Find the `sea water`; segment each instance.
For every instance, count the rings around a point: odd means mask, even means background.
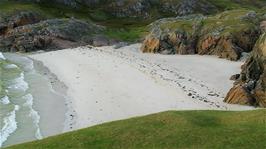
[[[13,137],[13,141],[18,142],[16,143],[23,142],[29,140],[42,139],[42,133],[39,126],[40,117],[38,112],[34,109],[33,104],[33,97],[29,91],[29,84],[25,79],[25,75],[34,72],[33,66],[33,62],[25,57],[19,60],[19,62],[15,63],[9,60],[0,52],[0,147],[3,147],[5,143],[9,141],[9,139],[13,134],[19,137]]]
[[[56,86],[53,86],[50,79],[51,76],[47,75],[46,68],[44,69],[43,65],[39,66],[40,64],[36,62],[35,63],[29,58],[23,55],[7,53],[4,54],[0,52],[0,148],[11,145],[39,139],[57,134],[62,133],[65,126],[66,115],[67,111],[65,90],[66,86],[60,83],[56,83]],[[55,88],[60,88],[60,90],[55,91]]]

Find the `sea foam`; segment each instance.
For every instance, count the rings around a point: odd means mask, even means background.
[[[27,82],[24,81],[24,73],[22,73],[19,75],[21,76],[13,80],[12,85],[11,85],[7,88],[12,89],[21,90],[25,92],[29,87]]]
[[[37,139],[41,139],[43,138],[40,130],[39,124],[40,120],[40,116],[37,111],[36,112],[33,108],[33,96],[30,94],[28,94],[22,97],[22,98],[26,100],[26,102],[22,105],[25,106],[26,106],[30,108],[30,112],[29,115],[33,120],[33,122],[36,128],[35,136]]]
[[[6,60],[6,59],[2,53],[0,51],[0,59],[5,60]]]
[[[7,117],[4,117],[3,122],[4,120],[4,124],[2,128],[1,128],[0,147],[1,148],[3,144],[7,139],[10,135],[11,134],[17,129],[16,115],[16,111],[20,110],[18,105],[15,105],[14,110],[10,113],[9,113]]]
[[[9,104],[10,102],[8,96],[5,96],[0,99],[0,103],[1,103],[5,105]]]
[[[14,64],[7,64],[7,66],[6,64],[4,68],[9,69],[19,68],[18,67],[18,66]]]

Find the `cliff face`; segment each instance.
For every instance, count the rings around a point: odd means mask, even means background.
[[[163,19],[156,21],[150,25],[150,32],[146,37],[141,48],[143,52],[167,54],[189,54],[214,55],[231,60],[238,60],[241,56],[243,52],[252,52],[250,56],[242,67],[242,72],[233,76],[230,78],[236,80],[233,87],[227,95],[224,101],[229,103],[266,107],[266,75],[265,71],[266,65],[266,13],[255,13],[254,11],[238,10],[231,10],[233,11],[228,11],[212,16],[193,15],[182,17]]]
[[[236,104],[245,104],[257,106],[266,107],[266,53],[266,33],[265,33],[260,36],[260,37],[255,46],[251,56],[245,63],[242,67],[242,71],[239,77],[236,81],[234,86],[229,92],[226,97],[224,101],[229,103]]]
[[[162,19],[152,24],[150,33],[143,42],[142,51],[147,52],[169,54],[189,54],[212,55],[216,55],[222,58],[226,58],[230,60],[238,60],[241,56],[242,52],[250,52],[252,49],[260,33],[258,24],[261,17],[262,16],[252,11],[240,10],[233,10],[224,12],[215,16],[206,17],[199,15],[190,16],[174,18],[170,19]]]
[[[35,12],[29,11],[19,11],[12,14],[0,15],[0,51],[9,51],[14,52],[18,51],[23,52],[29,52],[39,50],[44,50],[61,49],[75,47],[83,45],[98,43],[99,45],[99,41],[104,40],[99,37],[105,28],[94,24],[79,20],[75,19],[46,19],[39,14]],[[106,41],[104,44],[108,43],[110,41]]]

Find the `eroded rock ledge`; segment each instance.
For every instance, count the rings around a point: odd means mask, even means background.
[[[231,60],[238,60],[241,56],[242,52],[251,52],[254,45],[260,34],[259,23],[262,18],[261,14],[258,14],[252,11],[240,10],[233,10],[224,12],[218,15],[207,17],[200,15],[193,15],[184,17],[180,17],[167,19],[162,19],[155,22],[151,25],[151,30],[150,34],[146,37],[143,43],[142,50],[144,52],[158,53],[167,54],[191,54],[210,55],[214,55]]]
[[[241,73],[235,82],[234,86],[229,92],[226,97],[224,101],[228,103],[235,104],[253,105],[254,106],[266,107],[266,71],[265,73],[266,67],[266,33],[265,33],[260,36],[255,46],[251,56],[245,63],[242,67],[242,71]]]
[[[10,14],[4,14],[0,15],[0,51],[21,52],[28,52],[40,50],[55,50],[75,47],[89,44],[97,46],[108,45],[116,41],[112,41],[106,38],[102,33],[105,29],[104,27],[97,25],[93,23],[79,20],[73,18],[69,19],[49,19],[45,20],[45,18],[41,16],[37,13],[29,11],[25,11],[19,12],[20,11]]]

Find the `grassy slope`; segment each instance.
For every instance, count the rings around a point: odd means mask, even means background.
[[[222,10],[237,9],[242,8],[246,8],[255,10],[264,6],[265,6],[265,0],[238,0],[240,1],[234,0],[207,0],[210,2],[215,5]]]
[[[83,9],[74,10],[70,8],[64,6],[46,5],[40,5],[29,3],[23,3],[8,1],[3,0],[3,1],[0,0],[0,13],[12,13],[16,11],[21,11],[25,10],[34,11],[39,13],[43,16],[47,18],[70,18],[72,17],[80,19],[86,21],[92,21],[96,23],[96,24],[103,25],[107,27],[107,29],[103,34],[115,39],[132,42],[140,38],[147,32],[146,25],[152,22],[154,20],[146,20],[144,21],[128,19],[117,19],[112,17],[105,14],[101,11],[97,9],[81,8]]]
[[[159,18],[170,16],[174,16],[174,14],[164,14],[158,10],[157,6],[166,1],[173,3],[179,3],[181,0],[160,0],[158,4],[153,4],[156,5],[152,7],[152,14],[151,18],[142,20],[144,19],[120,18],[118,19],[111,16],[103,10],[106,9],[105,5],[110,3],[104,3],[99,6],[92,8],[85,7],[74,10],[68,7],[60,5],[50,5],[52,4],[44,5],[40,5],[25,3],[12,2],[5,0],[0,0],[0,12],[11,12],[17,10],[30,10],[37,11],[49,18],[68,18],[73,17],[87,21],[92,21],[98,24],[103,25],[107,27],[107,29],[104,34],[112,38],[125,41],[135,41],[146,35],[148,30],[146,26],[153,21]],[[257,9],[266,2],[263,0],[256,0],[255,2],[252,0],[242,0],[241,3],[235,2],[231,0],[208,0],[213,4],[217,6],[221,11],[231,9],[242,8],[246,8],[254,10],[259,10]]]
[[[179,112],[171,111],[152,115],[113,122],[100,125],[52,137],[39,141],[18,145],[8,148],[9,149],[70,149],[85,149],[83,148],[92,149],[116,149],[120,148],[131,149],[142,149],[156,148],[160,149],[164,148],[171,149],[182,148],[191,149],[195,148],[199,149],[204,148],[217,149],[215,148],[228,149],[249,149],[253,148],[260,149],[266,148],[266,110],[258,110],[256,111],[234,112],[208,111],[187,111]]]

